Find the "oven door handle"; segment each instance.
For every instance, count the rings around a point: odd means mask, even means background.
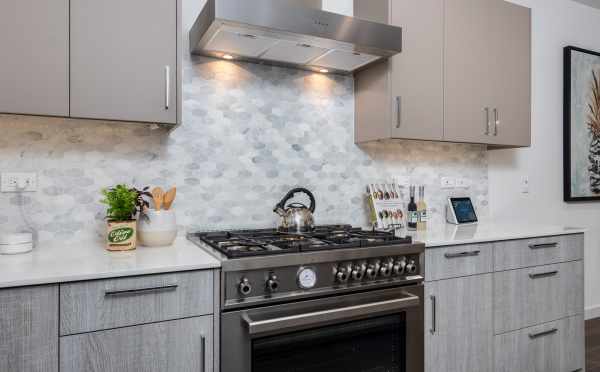
[[[310,326],[315,326],[355,318],[366,316],[373,316],[397,311],[417,306],[420,304],[420,297],[407,293],[406,297],[383,301],[350,306],[313,312],[255,321],[251,319],[247,313],[242,314],[250,335],[257,335],[276,331],[278,332]]]

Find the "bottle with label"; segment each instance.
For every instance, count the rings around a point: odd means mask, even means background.
[[[410,201],[408,205],[407,222],[408,230],[413,231],[417,229],[418,215],[417,209],[417,205],[415,202],[415,186],[410,186],[409,190],[410,196]]]
[[[427,205],[424,198],[425,186],[419,186],[419,199],[417,203],[417,211],[418,215],[417,228],[418,231],[425,231],[427,228],[427,221],[428,217],[427,212]]]

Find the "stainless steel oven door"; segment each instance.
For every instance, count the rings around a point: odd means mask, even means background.
[[[368,371],[423,372],[424,345],[423,330],[423,285],[418,285],[343,295],[223,313],[221,325],[221,371],[226,372],[269,372],[332,371],[357,372]]]

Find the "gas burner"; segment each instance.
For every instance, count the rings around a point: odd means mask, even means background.
[[[192,237],[196,238],[222,253],[229,258],[239,258],[255,256],[343,249],[405,244],[410,244],[412,241],[410,237],[404,238],[397,237],[393,232],[367,231],[347,225],[327,225],[316,227],[313,231],[301,234],[291,234],[273,229],[251,230],[199,233],[191,234]]]

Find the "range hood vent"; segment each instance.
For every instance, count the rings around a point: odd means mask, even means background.
[[[241,60],[290,66],[316,71],[349,74],[360,70],[371,64],[401,52],[402,46],[402,28],[368,21],[307,7],[301,7],[282,0],[208,0],[190,32],[190,49],[192,53],[221,58]]]

